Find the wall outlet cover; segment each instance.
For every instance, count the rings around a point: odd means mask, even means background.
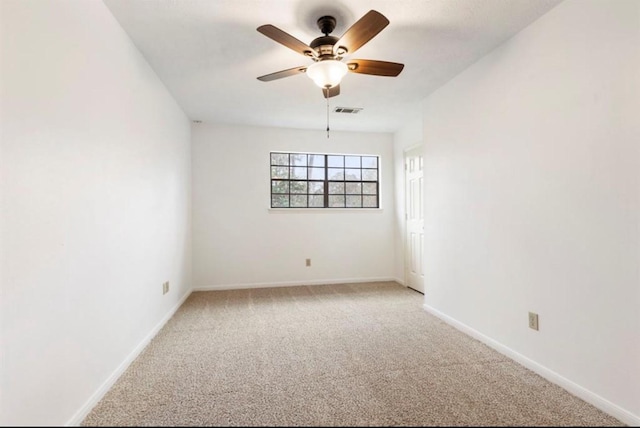
[[[537,313],[529,312],[529,327],[532,329],[537,330],[535,331],[539,330],[538,318],[538,314]]]

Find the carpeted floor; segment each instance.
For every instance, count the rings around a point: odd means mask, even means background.
[[[422,310],[423,295],[392,282],[306,286],[243,290],[194,292],[85,419],[82,426],[462,426],[624,426],[620,422],[481,343]]]

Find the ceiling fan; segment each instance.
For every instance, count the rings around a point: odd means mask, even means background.
[[[302,66],[284,70],[258,77],[257,79],[266,82],[299,74],[306,73],[322,90],[326,99],[340,94],[340,81],[348,72],[381,76],[388,76],[395,77],[403,70],[404,64],[392,62],[363,59],[352,59],[342,62],[344,56],[353,53],[374,37],[389,24],[389,20],[380,13],[374,10],[370,10],[347,30],[340,38],[330,35],[336,25],[336,19],[332,16],[322,16],[316,21],[320,31],[325,35],[316,38],[308,45],[287,33],[272,25],[263,25],[257,28],[258,32],[295,51],[312,59],[314,63],[308,66]]]

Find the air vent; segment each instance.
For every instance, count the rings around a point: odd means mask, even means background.
[[[334,112],[339,113],[351,114],[355,114],[359,113],[362,109],[363,108],[343,107],[336,107],[334,110]]]

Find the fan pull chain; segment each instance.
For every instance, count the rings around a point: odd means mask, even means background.
[[[327,110],[327,129],[326,127],[327,134],[327,138],[329,138],[329,130],[330,132],[329,123],[329,89],[327,86],[326,91]]]

